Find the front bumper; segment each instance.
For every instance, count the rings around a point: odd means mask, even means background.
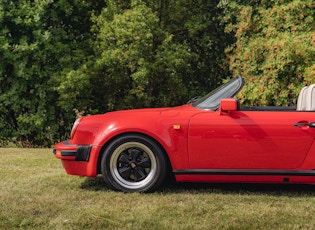
[[[84,145],[70,144],[69,141],[65,141],[59,143],[54,146],[53,152],[56,158],[61,160],[64,168],[68,174],[75,175],[93,177],[97,176],[97,164],[100,147],[92,145]]]
[[[53,151],[54,155],[55,153],[56,158],[67,160],[83,161],[88,162],[90,157],[90,153],[92,148],[92,146],[88,145],[77,145],[69,144],[69,142],[67,140],[56,145]]]

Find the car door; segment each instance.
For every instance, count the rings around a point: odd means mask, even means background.
[[[233,111],[229,114],[223,114],[218,111],[207,111],[196,114],[192,117],[189,125],[188,140],[188,148],[190,168],[195,169],[294,169],[300,166],[303,162],[309,150],[315,136],[315,129],[305,124],[315,121],[315,112],[277,111]]]

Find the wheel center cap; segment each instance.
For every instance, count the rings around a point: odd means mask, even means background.
[[[130,165],[130,166],[132,169],[136,168],[136,165],[133,161]]]

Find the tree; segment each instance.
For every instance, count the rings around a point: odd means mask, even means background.
[[[244,104],[261,105],[291,105],[296,104],[296,99],[299,91],[304,85],[308,85],[315,82],[315,51],[314,40],[315,36],[314,31],[315,26],[314,13],[314,5],[312,0],[274,0],[272,1],[248,1],[248,3],[241,4],[242,1],[233,1],[222,3],[226,10],[225,20],[231,23],[226,28],[227,32],[234,33],[237,40],[233,45],[226,49],[226,53],[229,60],[230,67],[234,74],[241,74],[246,78],[247,82],[240,98]]]
[[[181,104],[187,101],[190,97],[203,94],[216,86],[218,82],[230,72],[223,68],[224,49],[229,40],[224,35],[224,27],[220,24],[219,15],[220,9],[216,8],[218,2],[198,1],[144,1],[134,0],[132,1],[107,1],[107,5],[99,16],[93,18],[94,25],[92,31],[97,37],[93,44],[94,53],[85,64],[76,70],[69,71],[66,76],[67,81],[62,82],[58,88],[60,94],[59,103],[66,109],[70,109],[77,105],[79,111],[87,113],[103,112],[120,109],[146,107],[168,106]],[[75,81],[79,87],[73,88]]]
[[[69,124],[62,115],[62,111],[55,105],[57,96],[53,76],[58,76],[62,70],[76,67],[85,61],[85,54],[88,47],[89,23],[93,1],[62,0],[56,1],[49,0],[37,1],[13,1],[1,0],[0,5],[0,48],[1,52],[0,63],[0,133],[3,139],[14,141],[21,141],[25,144],[38,145],[50,145],[69,129]]]

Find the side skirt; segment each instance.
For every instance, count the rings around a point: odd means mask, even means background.
[[[174,175],[220,175],[249,176],[253,175],[258,176],[315,176],[315,170],[236,170],[216,169],[212,169],[208,170],[204,169],[189,169],[185,170],[173,170]]]

